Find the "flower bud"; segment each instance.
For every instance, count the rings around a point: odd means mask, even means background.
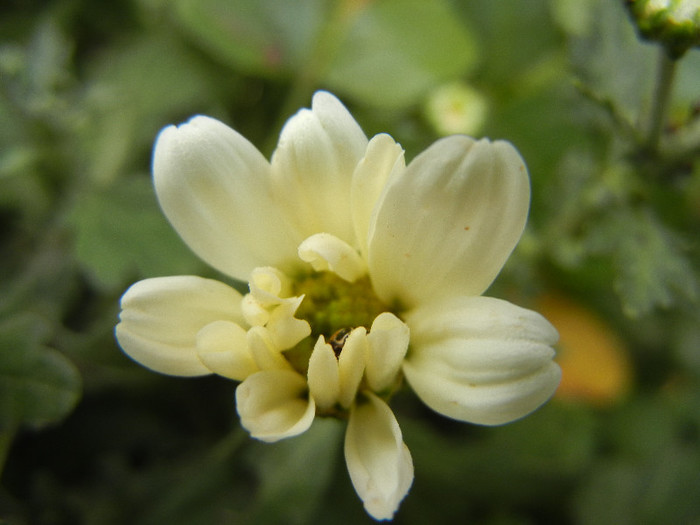
[[[660,42],[666,49],[671,59],[679,59],[689,48],[700,46],[700,0],[626,0],[626,4],[641,36],[645,39]]]

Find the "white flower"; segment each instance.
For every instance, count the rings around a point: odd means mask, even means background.
[[[376,519],[391,519],[414,479],[412,460],[388,401],[404,378],[429,407],[451,418],[488,425],[505,423],[529,414],[549,398],[560,380],[559,367],[552,361],[557,333],[542,316],[504,301],[481,296],[499,272],[523,232],[529,205],[529,179],[522,159],[511,144],[453,136],[438,141],[406,166],[401,147],[383,133],[369,140],[342,104],[331,93],[317,92],[311,109],[302,109],[286,123],[270,163],[240,134],[214,119],[198,116],[181,126],[164,128],[157,141],[153,164],[155,188],[162,209],[181,237],[203,260],[226,275],[249,283],[249,293],[243,296],[222,282],[188,276],[149,279],[136,283],[123,295],[121,319],[115,330],[121,347],[130,357],[153,370],[172,375],[192,376],[213,373],[241,382],[235,394],[242,425],[256,438],[274,442],[306,431],[316,415],[349,417],[344,450],[350,477],[369,514]]]

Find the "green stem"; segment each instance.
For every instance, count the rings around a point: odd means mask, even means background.
[[[279,115],[279,119],[268,138],[265,150],[272,151],[276,144],[279,132],[286,121],[297,109],[308,103],[311,94],[327,71],[353,25],[353,23],[363,10],[366,2],[358,2],[354,0],[337,0],[321,27],[307,58],[303,63],[303,67],[296,76],[292,84]]]
[[[666,115],[669,105],[676,68],[676,61],[669,57],[665,49],[662,47],[659,51],[659,56],[658,69],[652,109],[649,122],[649,127],[645,147],[648,152],[654,154],[658,151],[659,143],[665,123]]]

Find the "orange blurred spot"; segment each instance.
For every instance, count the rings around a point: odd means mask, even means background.
[[[609,405],[621,399],[630,389],[632,382],[632,367],[626,347],[609,326],[589,310],[569,299],[560,295],[548,294],[537,300],[537,310],[545,316],[559,331],[560,337],[557,361],[562,369],[562,380],[556,394],[558,398],[584,401],[599,405]]]

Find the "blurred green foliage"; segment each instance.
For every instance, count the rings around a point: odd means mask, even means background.
[[[11,524],[369,523],[342,464],[341,427],[334,421],[318,421],[306,435],[270,446],[252,441],[239,426],[233,404],[234,385],[215,378],[185,380],[161,377],[141,369],[121,354],[112,337],[121,292],[138,278],[185,273],[213,274],[186,249],[160,213],[149,181],[149,152],[160,128],[201,112],[224,120],[269,154],[283,122],[319,88],[333,90],[350,108],[368,134],[389,131],[413,157],[439,136],[424,113],[433,90],[458,80],[477,90],[488,103],[484,135],[513,141],[528,162],[534,189],[529,231],[490,293],[527,305],[549,290],[569,295],[605,319],[628,347],[635,378],[633,391],[605,406],[556,399],[525,420],[494,429],[447,421],[431,413],[407,392],[394,405],[416,466],[416,481],[395,523],[576,524],[700,523],[700,311],[698,307],[700,196],[700,55],[691,49],[676,63],[673,87],[659,143],[648,140],[655,99],[658,47],[639,40],[621,1],[595,0],[434,0],[262,0],[54,0],[8,0],[0,8],[0,461],[4,465],[0,495],[0,518]]]

